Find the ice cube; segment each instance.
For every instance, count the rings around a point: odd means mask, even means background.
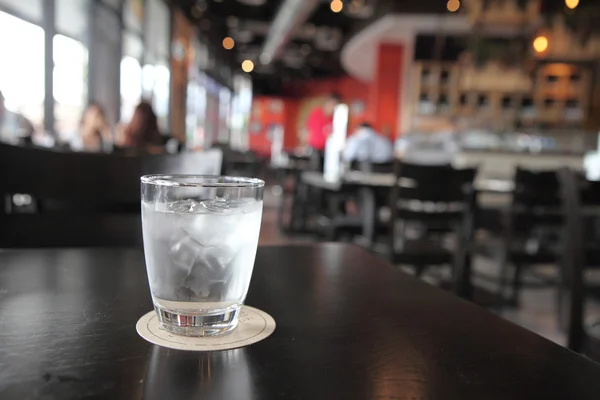
[[[184,270],[189,274],[190,273],[203,246],[190,236],[182,229],[177,231],[175,235],[173,236],[170,245],[169,252],[172,263]]]
[[[216,213],[220,214],[225,213],[231,213],[233,210],[231,206],[225,198],[217,197],[216,198],[209,200],[202,201],[200,204],[207,211],[211,213]]]
[[[173,213],[182,214],[194,213],[199,211],[199,207],[197,207],[201,204],[192,199],[188,199],[169,203],[165,205],[166,207],[165,211]]]

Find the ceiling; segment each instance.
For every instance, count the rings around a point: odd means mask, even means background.
[[[201,36],[205,38],[221,61],[238,70],[242,61],[249,59],[255,63],[255,70],[251,73],[256,92],[266,94],[279,94],[287,83],[293,80],[338,76],[344,73],[340,60],[340,53],[345,43],[357,32],[375,20],[391,13],[422,14],[437,14],[448,13],[445,0],[344,0],[344,9],[339,13],[332,12],[330,8],[331,0],[319,0],[318,5],[302,25],[292,33],[290,40],[271,63],[264,65],[259,62],[259,57],[270,28],[284,0],[172,0],[184,10],[190,20],[196,25]],[[564,0],[543,0],[545,9],[552,9],[564,5]],[[221,45],[223,38],[231,36],[235,41],[235,47],[228,52]]]

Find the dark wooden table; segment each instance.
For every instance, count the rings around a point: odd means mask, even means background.
[[[135,331],[136,320],[152,308],[141,249],[104,249],[0,251],[0,399],[65,399],[78,398],[137,399],[466,399],[600,399],[600,365],[567,350],[464,301],[406,275],[354,246],[330,244],[318,246],[265,247],[259,250],[247,303],[271,313],[278,325],[272,337],[250,347],[229,351],[201,353],[170,350],[147,343]]]

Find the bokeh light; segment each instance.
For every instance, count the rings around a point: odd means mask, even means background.
[[[574,9],[579,5],[580,1],[581,0],[565,0],[565,4],[567,8],[572,9]]]
[[[222,44],[225,49],[229,50],[233,49],[233,48],[235,44],[234,39],[233,39],[230,37],[225,37],[223,40]]]
[[[332,1],[331,2],[330,7],[333,12],[338,13],[342,11],[343,7],[343,2],[340,0],[334,0]]]
[[[253,71],[254,67],[254,63],[250,60],[244,60],[241,65],[244,72],[249,73]]]
[[[544,36],[539,36],[534,39],[533,43],[533,47],[536,52],[541,53],[547,50],[549,45],[549,43],[548,39]]]
[[[460,7],[460,1],[458,0],[449,0],[447,3],[447,9],[451,12],[456,12]]]

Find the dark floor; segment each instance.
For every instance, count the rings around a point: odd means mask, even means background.
[[[523,288],[518,308],[507,309],[500,312],[501,316],[517,324],[561,345],[565,345],[566,341],[565,334],[558,328],[555,315],[555,288]],[[260,245],[276,245],[313,242],[314,238],[306,237],[288,236],[280,232],[277,225],[277,218],[276,205],[278,201],[278,189],[268,188],[265,192],[265,204],[260,239]],[[474,272],[476,276],[498,277],[497,267],[492,263],[482,258],[474,260]],[[552,277],[555,271],[552,265],[538,268],[532,271],[523,272],[525,281],[534,279],[538,276]],[[600,298],[588,299],[586,307],[586,316],[600,318]],[[449,274],[449,270],[431,270],[424,274],[423,280],[433,283],[439,282],[444,276]],[[491,291],[495,291],[495,279],[481,279],[475,278],[475,285]],[[587,276],[587,282],[600,283],[600,271],[592,271]],[[410,268],[401,268],[410,274]]]

